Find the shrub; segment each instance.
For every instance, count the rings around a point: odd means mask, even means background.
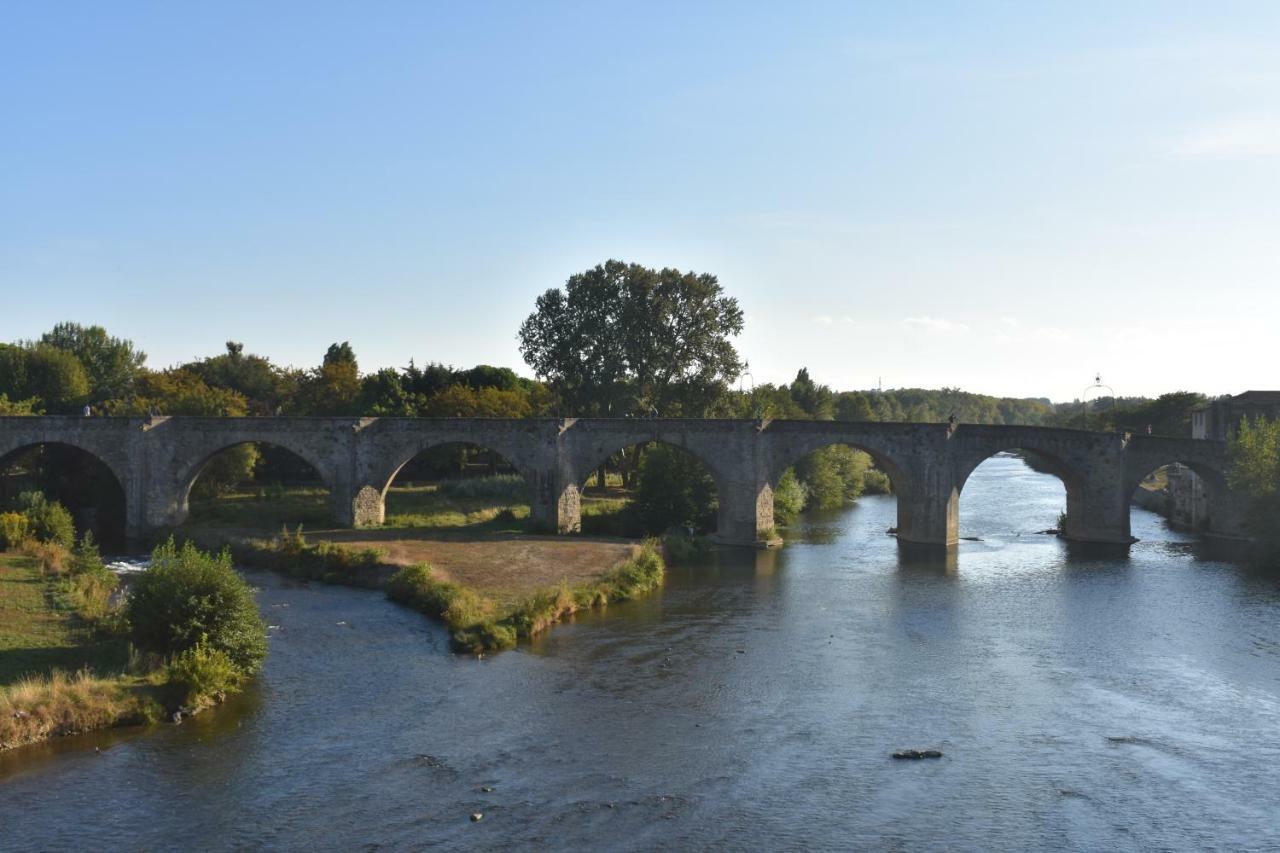
[[[36,560],[44,574],[62,574],[70,557],[68,550],[61,545],[53,542],[42,542],[29,537],[22,545],[22,553]]]
[[[389,599],[445,620],[451,628],[459,629],[477,625],[492,617],[494,606],[492,601],[471,590],[453,583],[436,579],[429,564],[420,564],[399,569],[387,582],[386,593]]]
[[[128,601],[127,612],[134,642],[142,649],[165,655],[176,655],[201,644],[227,655],[238,670],[248,676],[261,668],[267,649],[265,627],[259,615],[252,589],[232,566],[230,553],[225,550],[216,556],[202,552],[189,542],[178,548],[171,539],[153,551],[151,566],[137,577]]]
[[[166,674],[169,685],[176,693],[176,702],[188,708],[199,708],[221,700],[239,688],[245,676],[228,655],[219,649],[212,648],[202,640],[192,647],[174,655],[166,667]]]
[[[803,509],[809,492],[796,476],[793,469],[789,468],[783,474],[773,492],[773,504],[775,520],[783,524],[789,524],[796,518]]]
[[[118,577],[105,567],[91,532],[86,531],[80,542],[73,551],[69,563],[69,575],[58,583],[57,590],[66,605],[75,611],[80,618],[90,622],[98,622],[108,614],[111,596],[118,584]]]
[[[27,518],[24,514],[16,512],[5,512],[0,514],[0,551],[19,548],[27,536],[29,529],[29,523]]]
[[[42,542],[52,542],[71,549],[75,542],[75,526],[70,512],[58,502],[49,500],[40,492],[27,492],[19,496],[19,502],[27,519],[31,536]]]

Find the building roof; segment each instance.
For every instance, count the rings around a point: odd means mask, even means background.
[[[1237,395],[1231,398],[1232,402],[1237,403],[1256,405],[1275,405],[1280,406],[1280,391],[1272,391],[1250,390]]]

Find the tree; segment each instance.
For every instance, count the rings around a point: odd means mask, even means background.
[[[349,415],[357,413],[361,387],[356,357],[348,342],[330,345],[319,368],[311,372],[301,384],[294,407],[302,414],[311,415]]]
[[[807,368],[801,368],[789,389],[790,396],[809,418],[820,420],[831,420],[834,416],[834,395],[827,385],[818,385],[810,378]]]
[[[1246,418],[1241,421],[1228,447],[1228,483],[1230,487],[1243,493],[1248,499],[1248,524],[1257,538],[1260,552],[1264,556],[1273,559],[1280,555],[1280,535],[1276,523],[1280,516],[1280,419],[1268,420],[1260,417],[1255,420]]]
[[[523,322],[519,333],[521,354],[537,375],[549,381],[571,414],[581,415],[674,414],[695,415],[703,413],[739,374],[743,366],[730,339],[743,331],[743,314],[735,299],[724,296],[716,276],[681,272],[670,267],[660,271],[612,260],[568,279],[564,289],[550,289],[537,299],[534,312]]]
[[[89,399],[91,387],[88,375],[77,357],[70,352],[42,343],[26,349],[21,369],[22,384],[15,395],[20,398],[38,398],[51,413],[73,413]]]
[[[696,531],[704,532],[713,528],[717,504],[715,482],[702,463],[685,451],[659,443],[644,454],[638,474],[638,483],[632,506],[645,532],[656,534],[675,528],[692,528]]]
[[[243,344],[228,340],[225,353],[184,365],[184,369],[196,374],[211,387],[231,389],[243,396],[252,410],[259,414],[271,414],[288,401],[298,384],[295,378],[276,367],[265,357],[245,353]]]
[[[145,353],[136,349],[130,340],[110,336],[102,326],[83,326],[77,323],[65,322],[55,325],[53,329],[42,336],[40,343],[73,354],[84,369],[88,380],[90,401],[97,402],[118,397],[129,392],[146,359]]]

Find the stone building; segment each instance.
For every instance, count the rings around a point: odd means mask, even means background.
[[[1280,419],[1280,391],[1262,391],[1253,390],[1229,397],[1224,397],[1202,405],[1192,412],[1192,438],[1226,441],[1233,439],[1241,421],[1246,418]],[[1169,465],[1167,490],[1170,521],[1192,528],[1200,528],[1209,516],[1208,500],[1203,481],[1189,468],[1180,464]]]

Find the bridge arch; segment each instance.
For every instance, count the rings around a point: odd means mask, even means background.
[[[1014,456],[1020,459],[1025,466],[1035,473],[1052,476],[1058,480],[1064,490],[1063,503],[1053,507],[1046,507],[1046,516],[1035,521],[1036,530],[1016,532],[1025,533],[1038,532],[1057,525],[1059,513],[1065,511],[1069,527],[1073,511],[1078,515],[1087,502],[1087,478],[1068,461],[1057,454],[1021,447],[1006,447],[995,451],[975,464],[968,460],[960,471],[957,485],[958,501],[956,508],[956,522],[958,531],[962,522],[962,510],[965,488],[975,472],[985,464],[1002,457]],[[1010,495],[1011,500],[1017,500],[1020,496],[1015,493]],[[1070,535],[1066,530],[1063,535]]]
[[[0,512],[25,488],[8,485],[10,469],[25,454],[50,450],[54,457],[50,462],[59,476],[56,482],[33,482],[26,484],[46,493],[49,498],[57,500],[73,513],[78,535],[91,529],[99,542],[110,549],[122,548],[130,532],[128,479],[127,468],[121,469],[122,460],[90,443],[71,440],[29,441],[11,440],[0,443],[0,479],[5,485],[0,491]]]
[[[436,482],[436,488],[440,488],[440,482],[448,483],[476,478],[467,476],[467,468],[479,466],[494,474],[512,474],[520,478],[519,503],[529,503],[532,510],[536,496],[536,480],[530,478],[523,465],[517,463],[499,450],[484,443],[460,438],[450,438],[445,440],[421,443],[420,450],[404,449],[375,474],[371,483],[362,488],[356,499],[376,508],[364,516],[363,525],[385,523],[388,500],[393,499],[392,488],[403,472],[417,465],[426,465],[437,469],[427,480]],[[461,456],[455,460],[436,459],[434,466],[430,457],[448,451],[461,451]],[[457,464],[459,477],[438,477],[439,469],[451,467]],[[500,486],[504,493],[508,487],[499,482],[490,487]]]
[[[332,508],[335,486],[335,478],[322,457],[316,455],[307,447],[291,442],[282,442],[271,440],[231,440],[225,443],[215,442],[204,448],[199,456],[194,461],[180,467],[172,482],[170,493],[171,507],[168,524],[175,525],[188,520],[191,510],[191,500],[194,489],[214,461],[227,452],[248,445],[279,451],[303,463],[312,470],[319,481],[329,493],[328,502]]]

